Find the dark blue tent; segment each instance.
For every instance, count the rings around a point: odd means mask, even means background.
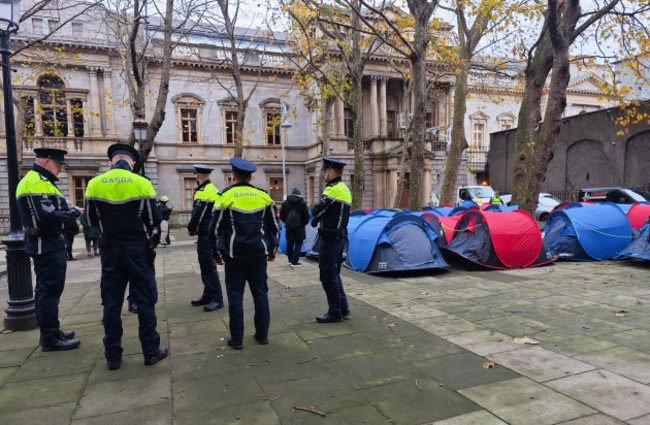
[[[632,229],[625,213],[615,204],[608,202],[596,204],[583,204],[579,206],[571,204],[568,208],[553,211],[548,219],[544,232],[544,243],[551,253],[559,258],[586,261],[596,261],[613,259],[630,243],[632,236]]]
[[[353,222],[348,226],[349,234],[348,255],[344,264],[351,269],[367,273],[377,273],[438,268],[447,266],[438,249],[436,242],[437,236],[431,227],[419,216],[408,213],[402,213],[390,215],[387,211],[376,211],[362,218],[357,222]]]
[[[629,257],[637,258],[650,261],[650,217],[641,229],[639,235],[626,247],[620,252],[621,255]]]

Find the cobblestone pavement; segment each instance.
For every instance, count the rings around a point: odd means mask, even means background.
[[[123,368],[108,372],[103,355],[98,257],[86,257],[83,240],[77,238],[75,252],[81,261],[71,262],[59,313],[65,330],[74,329],[82,342],[80,350],[44,353],[38,349],[38,331],[0,334],[0,423],[43,424],[431,424],[453,425],[468,424],[572,424],[650,424],[650,266],[640,263],[557,263],[548,267],[503,271],[467,271],[457,268],[417,275],[371,276],[344,270],[343,281],[351,303],[352,317],[341,324],[316,324],[315,316],[326,311],[326,298],[319,284],[317,263],[305,259],[303,267],[291,270],[282,254],[269,267],[269,290],[272,318],[268,345],[258,345],[253,338],[253,311],[250,293],[245,295],[246,335],[243,351],[227,348],[228,308],[208,313],[188,303],[202,292],[194,240],[175,229],[171,248],[159,249],[156,262],[159,291],[158,328],[164,344],[169,346],[171,356],[153,367],[144,367],[137,335],[137,317],[124,309]],[[518,344],[514,338],[535,339],[539,344]],[[6,306],[7,292],[2,290],[0,300]]]

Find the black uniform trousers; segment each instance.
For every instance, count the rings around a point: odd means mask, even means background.
[[[36,277],[35,298],[35,309],[37,321],[42,336],[47,344],[47,338],[55,338],[59,337],[60,327],[58,316],[60,298],[64,289],[67,266],[66,259],[66,251],[62,248],[50,252],[38,255],[32,255]]]
[[[230,336],[235,343],[243,341],[244,327],[243,298],[245,286],[247,280],[253,297],[255,312],[254,316],[255,332],[258,339],[267,338],[270,321],[270,313],[268,297],[267,274],[267,266],[266,255],[261,257],[242,259],[225,259],[225,274],[230,323]]]
[[[212,302],[223,303],[223,294],[217,269],[213,260],[212,249],[208,232],[202,232],[198,234],[197,249],[198,259],[200,267],[202,281],[204,285],[204,288],[202,298],[208,299]]]
[[[104,343],[106,361],[111,362],[121,360],[122,354],[121,338],[123,333],[121,316],[126,286],[130,284],[130,293],[138,307],[139,337],[144,357],[149,358],[155,356],[159,350],[160,337],[156,329],[157,321],[155,310],[158,294],[152,255],[148,247],[123,244],[109,244],[102,249],[101,258],[102,267],[101,284],[101,294],[103,307],[103,323],[105,332]]]
[[[321,248],[319,252],[319,259],[320,279],[328,300],[328,314],[333,317],[337,318],[341,318],[349,313],[349,308],[347,298],[343,288],[340,273],[341,265],[343,260],[342,255],[346,242],[345,238],[328,240],[323,238]]]

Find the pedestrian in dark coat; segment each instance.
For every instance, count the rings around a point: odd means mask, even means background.
[[[81,215],[80,220],[83,227],[84,235],[88,256],[91,257],[94,255],[98,255],[98,240],[100,236],[101,232],[98,226],[89,226],[86,215]],[[92,250],[90,249],[92,244]]]
[[[309,210],[298,188],[294,188],[292,192],[282,204],[280,212],[280,218],[285,224],[285,228],[287,243],[286,252],[290,266],[295,267],[300,266],[299,258],[303,241],[306,237],[305,227],[309,221]]]
[[[63,233],[65,238],[66,244],[67,261],[75,261],[79,259],[72,256],[72,246],[74,241],[74,237],[79,233],[79,228],[76,219],[66,221],[63,226]]]

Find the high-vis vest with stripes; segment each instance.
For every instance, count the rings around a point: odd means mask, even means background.
[[[209,231],[209,224],[214,206],[220,196],[218,189],[207,179],[203,184],[198,187],[195,192],[193,208],[190,220],[187,227],[190,232],[194,234],[201,233]]]
[[[26,252],[31,255],[42,254],[55,250],[65,248],[65,242],[62,236],[63,223],[76,217],[69,209],[67,202],[57,187],[50,179],[56,180],[56,177],[40,166],[35,165],[18,184],[16,191],[17,203],[21,221],[25,229]]]
[[[250,185],[241,183],[232,186],[224,191],[217,202],[210,227],[210,234],[213,241],[215,257],[225,256],[231,258],[252,258],[272,254],[276,251],[280,229],[277,220],[276,208],[274,202],[265,192]]]
[[[114,242],[129,241],[144,244],[148,243],[153,230],[161,222],[161,212],[154,188],[149,180],[130,171],[125,161],[119,161],[117,165],[109,171],[94,178],[88,183],[86,194],[88,224],[100,227],[102,233],[102,237]]]

